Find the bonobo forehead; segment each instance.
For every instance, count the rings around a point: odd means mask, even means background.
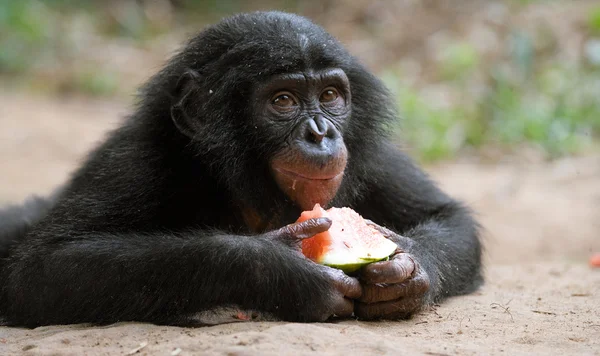
[[[269,76],[281,73],[319,71],[326,68],[340,68],[344,66],[350,57],[343,47],[337,41],[322,28],[303,17],[291,14],[276,12],[256,12],[248,14],[242,14],[225,19],[207,30],[204,34],[197,39],[198,52],[212,52],[210,57],[226,69],[236,66],[238,73],[243,75],[245,79],[255,80],[259,77]],[[206,44],[211,44],[211,48],[207,48]]]
[[[324,85],[335,85],[344,90],[348,85],[348,79],[344,71],[339,68],[327,68],[325,69],[319,69],[315,70],[311,69],[300,72],[291,72],[279,74],[269,77],[263,82],[258,82],[259,89],[263,91],[272,91],[285,88],[289,89],[294,88],[299,90],[306,89],[319,88]]]

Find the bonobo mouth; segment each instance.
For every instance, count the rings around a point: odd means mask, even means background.
[[[274,167],[274,170],[292,179],[304,180],[321,181],[328,181],[333,180],[337,178],[341,178],[344,173],[344,169],[336,172],[330,173],[320,173],[313,175],[309,175],[296,172],[286,169],[279,167]]]
[[[317,203],[323,206],[327,206],[336,195],[344,176],[345,166],[345,158],[340,162],[334,162],[323,171],[319,171],[317,167],[306,167],[302,173],[280,166],[276,164],[272,166],[272,170],[275,180],[282,191],[303,210],[311,210]],[[304,168],[300,166],[295,168]]]
[[[305,147],[298,145],[287,151],[283,151],[271,159],[270,164],[271,173],[280,190],[299,207],[304,210],[311,210],[316,203],[327,207],[337,194],[343,180],[347,162],[348,153],[343,142],[339,142],[326,150],[330,152],[311,152],[312,147]]]

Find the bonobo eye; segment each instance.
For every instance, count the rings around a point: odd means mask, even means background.
[[[273,99],[271,100],[271,104],[279,108],[284,109],[288,109],[293,107],[297,105],[297,103],[295,99],[291,93],[287,92],[279,92],[273,96]]]
[[[340,98],[340,95],[336,89],[332,87],[327,87],[321,94],[319,99],[321,103],[332,103],[336,101]]]

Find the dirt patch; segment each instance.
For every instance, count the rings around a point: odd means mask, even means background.
[[[135,323],[119,324],[106,327],[90,327],[83,325],[42,327],[32,330],[16,328],[0,328],[0,354],[63,355],[125,355],[137,349],[136,355],[247,354],[399,354],[453,355],[488,354],[561,354],[600,355],[600,269],[593,270],[586,265],[591,252],[600,252],[600,154],[566,159],[550,163],[525,161],[517,159],[496,164],[448,163],[426,168],[444,189],[465,201],[475,209],[486,231],[487,285],[474,295],[453,299],[408,321],[396,322],[366,322],[350,321],[316,324],[274,323],[237,323],[197,329],[158,326]],[[0,203],[17,202],[32,193],[46,194],[64,181],[85,155],[129,111],[126,103],[77,99],[57,100],[2,93],[0,97],[0,159],[2,166],[0,177]]]

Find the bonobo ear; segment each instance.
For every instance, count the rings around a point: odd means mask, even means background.
[[[196,133],[196,130],[194,126],[194,118],[187,114],[197,106],[199,100],[198,96],[200,93],[198,84],[200,79],[200,74],[192,70],[186,70],[179,79],[176,85],[175,92],[175,98],[176,102],[171,106],[171,117],[175,125],[180,132],[192,139],[193,139]]]

